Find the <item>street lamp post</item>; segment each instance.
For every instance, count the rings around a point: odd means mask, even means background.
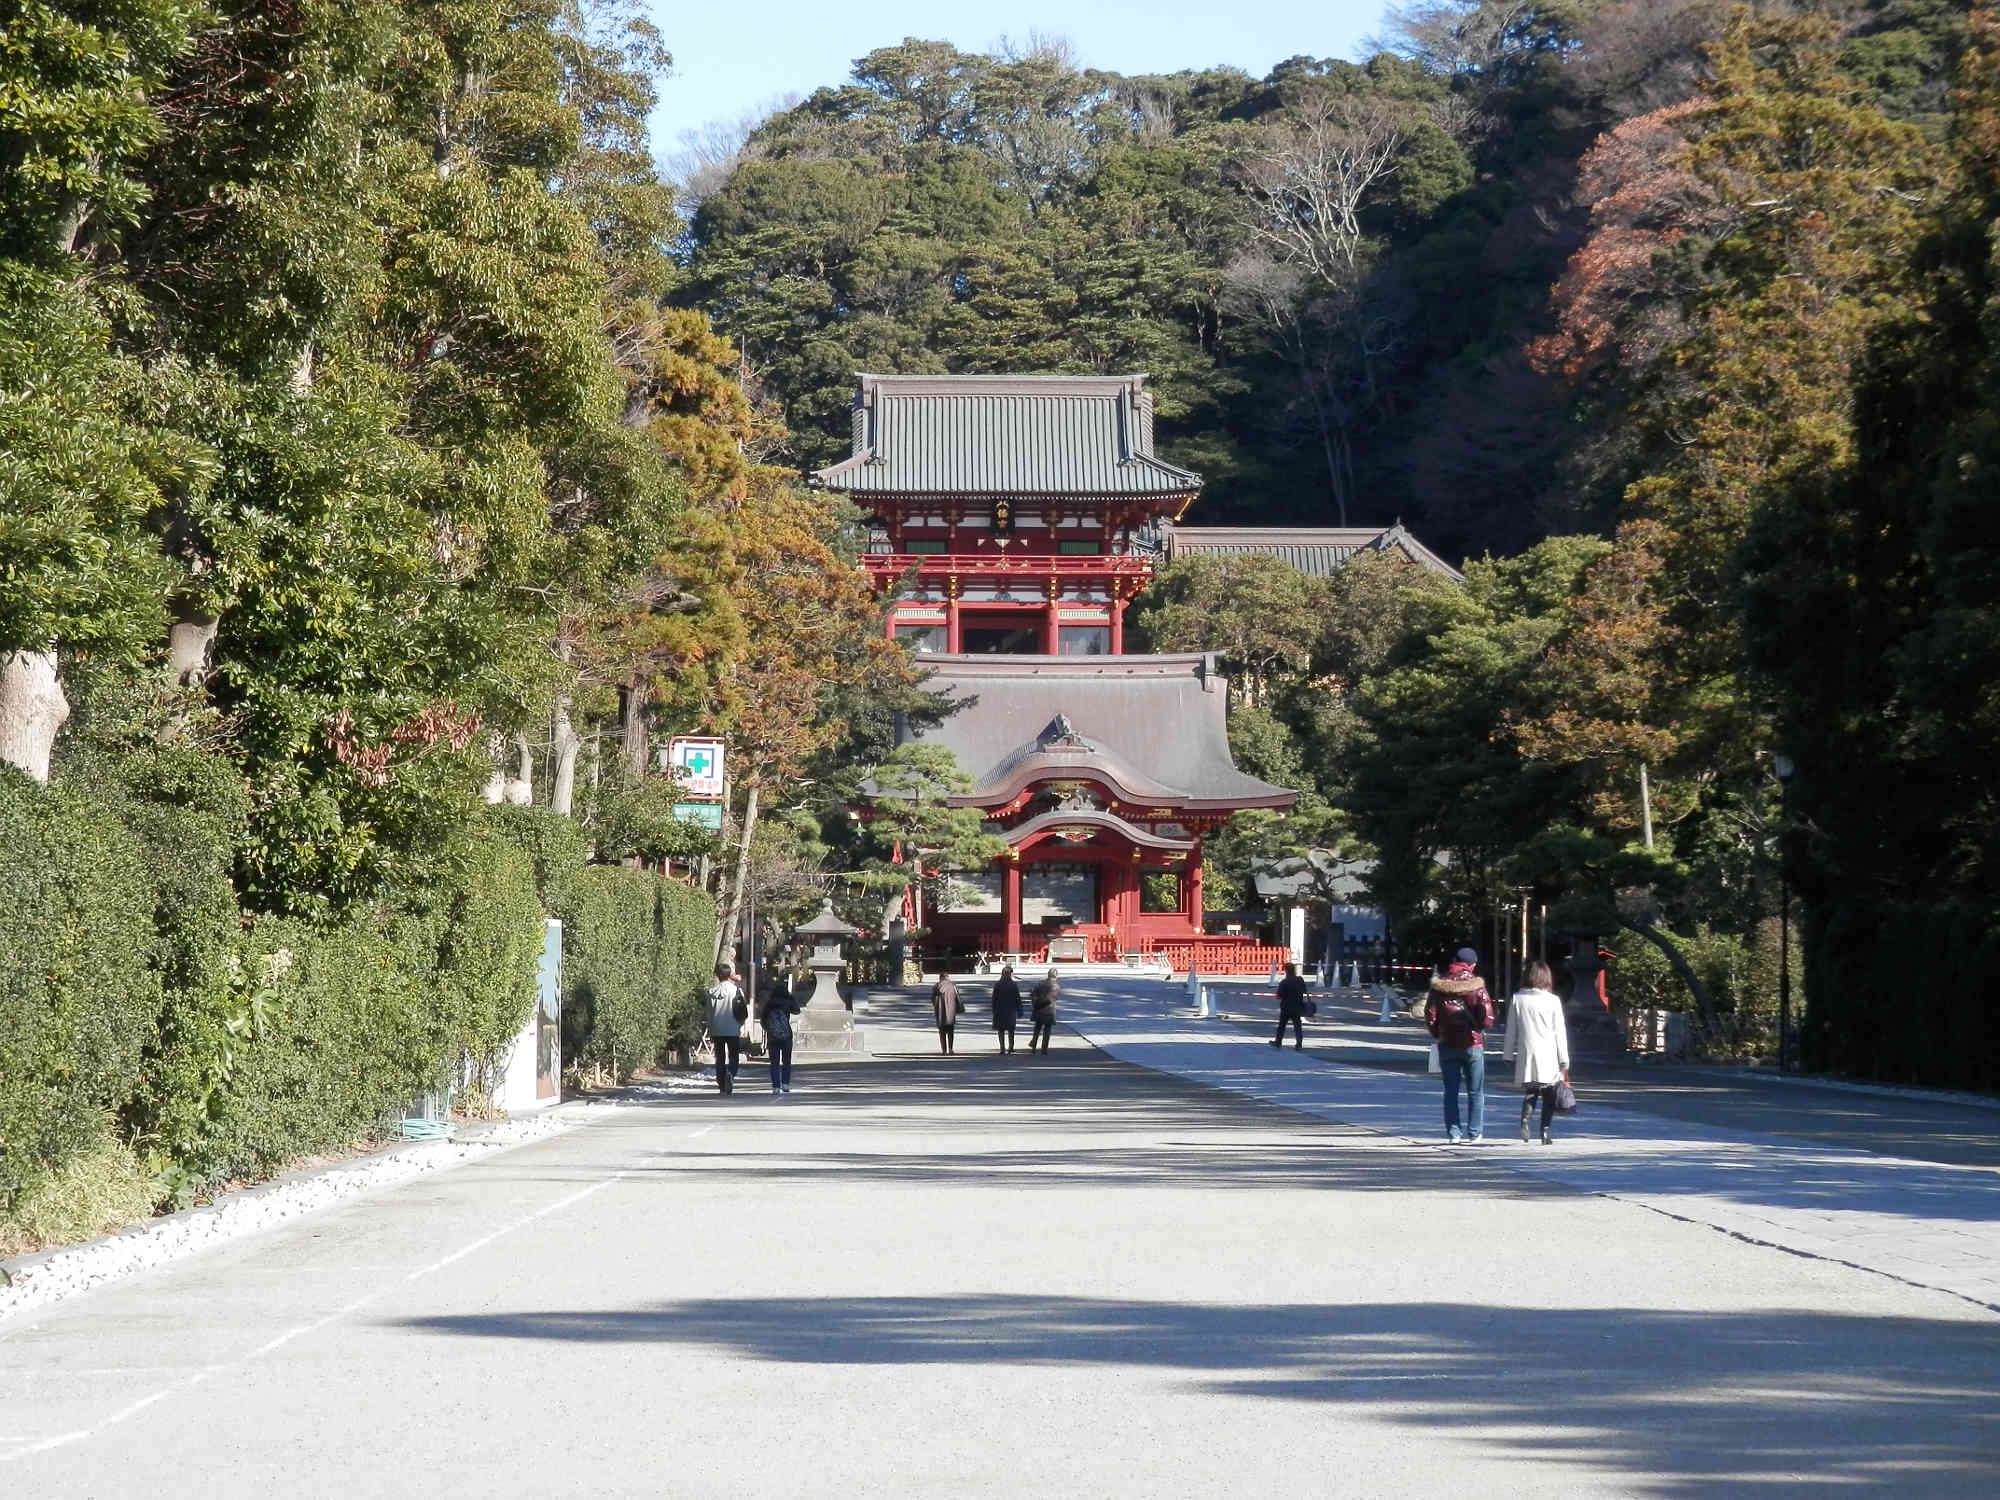
[[[1789,866],[1784,833],[1788,824],[1789,785],[1797,769],[1790,756],[1780,753],[1773,757],[1773,769],[1781,787],[1781,808],[1779,837],[1780,909],[1781,924],[1778,1070],[1782,1073],[1788,1072],[1791,1028],[1789,945]]]

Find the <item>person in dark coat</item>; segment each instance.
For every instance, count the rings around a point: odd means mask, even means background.
[[[759,1008],[759,1018],[764,1028],[773,1094],[789,1094],[794,1040],[792,1017],[802,1008],[783,976],[773,977]]]
[[[1444,976],[1432,978],[1425,1008],[1426,1027],[1437,1043],[1444,1087],[1444,1114],[1447,1140],[1479,1142],[1483,1137],[1485,1055],[1482,1034],[1495,1023],[1495,1007],[1475,969],[1479,957],[1473,948],[1461,948]],[[1462,1083],[1466,1097],[1466,1113],[1461,1127],[1458,1092]]]
[[[1003,965],[1002,971],[992,990],[992,1017],[1001,1053],[1010,1054],[1016,1050],[1016,1027],[1021,1008],[1021,994],[1014,978],[1011,965]]]
[[[1051,968],[1043,980],[1036,985],[1031,994],[1031,1017],[1033,1026],[1029,1051],[1034,1052],[1038,1046],[1044,1054],[1049,1049],[1052,1026],[1060,993],[1059,983],[1055,970]]]
[[[955,1028],[960,1006],[956,985],[947,973],[940,973],[931,993],[935,1023],[939,1036],[941,1052],[947,1054],[955,1052]]]
[[[1296,1049],[1303,1050],[1303,1034],[1302,1025],[1307,1003],[1306,982],[1300,977],[1296,963],[1286,963],[1284,977],[1275,989],[1279,1007],[1277,1030],[1271,1045],[1280,1048],[1288,1021],[1293,1028]]]

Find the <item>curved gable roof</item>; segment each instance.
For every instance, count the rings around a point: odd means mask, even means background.
[[[1091,777],[1137,793],[1131,799],[1187,811],[1224,811],[1246,807],[1290,807],[1297,795],[1236,769],[1227,740],[1225,684],[1211,655],[1105,656],[1101,657],[927,656],[924,664],[935,669],[927,687],[964,705],[922,739],[949,747],[975,784],[960,805],[992,806],[1008,801],[1034,779]],[[1064,732],[1050,734],[1060,718]]]
[[[863,374],[855,405],[853,456],[810,476],[816,486],[857,494],[911,494],[1167,496],[1191,495],[1201,487],[1201,476],[1159,459],[1153,452],[1153,404],[1142,375],[1105,376],[1031,375],[912,376]]]

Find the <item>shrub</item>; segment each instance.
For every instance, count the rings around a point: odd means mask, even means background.
[[[0,1256],[26,1254],[115,1231],[149,1217],[156,1205],[156,1180],[127,1145],[111,1137],[108,1121],[104,1121],[89,1147],[68,1156],[60,1165],[32,1180],[5,1214],[0,1214]]]
[[[67,787],[41,785],[9,767],[0,771],[0,962],[0,1207],[9,1207],[36,1180],[107,1139],[107,1118],[130,1100],[160,1004],[160,978],[153,964],[153,902],[136,842],[102,807]]]
[[[248,817],[248,797],[234,766],[221,756],[183,748],[160,748],[113,754],[85,749],[73,754],[65,768],[69,788],[87,793],[135,836],[148,884],[154,940],[151,958],[161,979],[160,1007],[133,1095],[120,1112],[128,1130],[160,1167],[200,1155],[208,1095],[229,1051],[244,1041],[228,1031],[244,981],[240,956],[242,921],[231,878],[236,840]]]
[[[541,807],[496,806],[485,809],[485,817],[495,833],[527,854],[532,861],[536,886],[544,910],[551,916],[565,920],[575,905],[578,881],[589,859],[589,843],[575,820]]]
[[[1777,1006],[1776,959],[1777,945],[1776,922],[1749,939],[1700,927],[1693,936],[1674,936],[1675,942],[1708,991],[1715,1010],[1712,1027],[1700,1028],[1694,1038],[1696,1049],[1710,1056],[1745,1056],[1764,1050],[1772,1044]],[[1609,985],[1614,1003],[1625,1009],[1653,1008],[1694,1012],[1695,998],[1656,947],[1632,931],[1615,933],[1610,944],[1617,953]]]
[[[622,1080],[639,1067],[656,1062],[667,1047],[699,1036],[694,1014],[702,981],[711,961],[716,918],[712,900],[702,892],[642,870],[593,865],[582,872],[564,938],[565,995],[564,1018],[565,1056],[572,1062],[603,1064]]]
[[[360,909],[335,926],[317,927],[292,918],[261,919],[246,933],[230,1004],[243,1044],[208,1100],[199,1148],[182,1161],[189,1188],[230,1177],[263,1175],[300,1156],[341,1148],[367,1136],[416,1096],[442,1083],[451,1057],[452,1028],[436,994],[439,920],[386,910]]]
[[[535,1006],[537,971],[543,942],[544,915],[533,858],[490,827],[477,826],[451,862],[437,963],[437,992],[454,1035],[455,1051],[466,1060],[465,1076],[480,1089],[491,1089],[494,1067]]]

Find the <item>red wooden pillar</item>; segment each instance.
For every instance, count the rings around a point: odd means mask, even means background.
[[[960,606],[958,600],[957,581],[955,577],[950,583],[946,614],[946,627],[947,633],[946,652],[957,655],[962,649],[962,639]]]
[[[1187,902],[1185,914],[1197,935],[1202,932],[1205,911],[1203,889],[1203,847],[1201,838],[1196,836],[1189,856],[1188,871],[1184,888]]]
[[[1059,655],[1058,612],[1058,604],[1052,596],[1045,608],[1043,626],[1043,654],[1053,656]],[[1052,582],[1051,591],[1053,596],[1054,586]]]
[[[1110,608],[1109,653],[1115,656],[1124,654],[1123,615],[1125,604],[1122,585],[1114,583]]]
[[[1003,883],[1004,950],[1010,952],[1020,952],[1022,945],[1022,874],[1018,854],[1005,861]]]

